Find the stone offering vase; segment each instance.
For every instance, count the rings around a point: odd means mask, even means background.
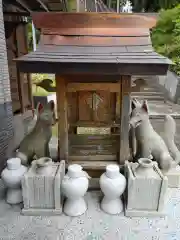
[[[63,178],[65,174],[65,161],[63,160],[59,163],[53,163],[51,159],[46,157],[44,157],[37,160],[33,161],[31,166],[26,174],[23,176],[22,181],[23,199],[24,207],[21,212],[25,215],[59,215],[62,213],[62,209],[63,197],[61,191],[61,183]]]
[[[155,172],[153,168],[155,163],[156,164],[158,163],[154,162],[151,160],[147,158],[140,158],[138,161],[139,164],[135,171],[137,176],[154,177],[152,176],[157,177],[157,173]]]
[[[6,199],[7,203],[12,204],[18,204],[24,201],[23,200],[21,185],[21,180],[23,176],[27,171],[27,169],[25,166],[21,165],[21,161],[20,158],[12,158],[8,160],[7,161],[7,166],[2,172],[1,177],[4,183],[7,188],[7,192]]]
[[[101,202],[101,209],[105,212],[109,214],[118,214],[122,212],[123,210],[123,205],[122,201],[120,197],[123,193],[125,189],[126,185],[126,180],[124,176],[119,172],[119,166],[114,164],[115,165],[111,164],[113,165],[108,165],[106,168],[106,172],[101,175],[100,180],[100,187],[104,195],[104,196]]]
[[[89,182],[88,178],[90,178],[86,172],[82,170],[81,166],[77,164],[73,164],[68,167],[68,171],[64,178],[62,182],[62,191],[66,198],[66,200],[64,206],[64,213],[69,216],[73,216],[73,217],[81,215],[87,210],[87,204],[84,199],[84,196],[88,189]]]
[[[125,209],[125,215],[131,217],[145,217],[164,216],[165,214],[164,210],[164,206],[166,198],[166,193],[168,185],[168,179],[164,176],[159,168],[157,163],[147,158],[142,158],[138,160],[138,163],[133,163],[126,161],[125,164],[125,175],[127,179],[127,189],[125,198],[126,202]]]

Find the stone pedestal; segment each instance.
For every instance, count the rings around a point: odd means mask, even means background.
[[[27,215],[58,215],[62,213],[62,207],[63,199],[61,191],[61,183],[63,178],[65,174],[65,161],[61,161],[60,163],[53,163],[52,168],[51,174],[47,175],[39,174],[36,173],[36,166],[32,165],[28,172],[25,174],[22,180],[22,184],[23,198],[24,207],[22,210],[22,214]]]
[[[138,165],[137,163],[131,163],[126,160],[125,167],[125,173],[127,180],[127,187],[125,195],[124,194],[125,200],[125,215],[131,217],[148,217],[163,216],[165,215],[164,206],[166,199],[166,194],[168,186],[168,181],[167,177],[162,174],[156,163],[153,166],[153,170],[157,176],[146,175],[142,176],[136,174],[136,169]]]
[[[164,173],[165,177],[166,175],[168,179],[168,187],[173,188],[179,188],[180,186],[180,166],[177,166],[171,169],[166,173]]]

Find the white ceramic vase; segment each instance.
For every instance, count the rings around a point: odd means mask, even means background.
[[[106,172],[101,175],[100,180],[100,187],[104,195],[104,196],[101,202],[101,209],[105,212],[109,214],[118,214],[122,212],[123,210],[123,205],[122,201],[120,197],[123,193],[125,189],[126,185],[126,178],[121,174],[119,170],[120,170],[118,165],[112,164],[113,165],[108,165],[106,168]]]
[[[45,157],[41,157],[43,158],[39,158],[38,160],[33,161],[34,166],[35,164],[36,173],[40,175],[47,175],[51,174],[52,170],[52,165],[53,163],[51,158]]]
[[[2,172],[1,177],[4,183],[7,188],[7,192],[6,199],[7,203],[12,204],[18,204],[22,202],[23,201],[21,185],[21,181],[22,177],[27,171],[27,167],[21,165],[21,161],[20,158],[12,158],[8,160],[7,161],[7,166]]]
[[[61,184],[63,194],[65,195],[66,199],[64,206],[64,213],[69,216],[73,216],[73,217],[81,215],[87,210],[87,204],[84,199],[84,196],[88,189],[89,182],[88,178],[90,178],[86,172],[82,170],[81,166],[77,164],[73,164],[68,167],[68,171],[66,175],[64,177],[62,181],[62,186]]]

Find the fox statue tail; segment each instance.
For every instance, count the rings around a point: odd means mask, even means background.
[[[164,128],[164,140],[166,144],[169,151],[176,163],[177,164],[179,164],[180,162],[180,152],[177,147],[174,140],[175,135],[176,131],[176,125],[175,121],[170,115],[166,115],[165,117]]]

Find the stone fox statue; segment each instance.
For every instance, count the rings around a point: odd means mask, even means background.
[[[129,125],[129,145],[130,151],[132,158],[132,160],[134,160],[136,156],[137,145],[136,143],[135,128],[133,126]],[[138,104],[140,108],[141,106],[141,105],[134,97],[132,105],[133,108],[134,106],[138,107]],[[130,119],[132,115],[132,109],[130,113]]]
[[[20,158],[23,165],[26,165],[31,164],[32,161],[34,156],[36,156],[36,158],[44,157],[48,157],[50,156],[49,149],[49,142],[52,136],[52,124],[53,126],[56,122],[55,113],[54,109],[55,107],[54,101],[50,101],[47,105],[43,106],[42,104],[38,104],[37,111],[37,120],[35,125],[31,132],[27,134],[21,142],[16,153],[16,156]]]
[[[171,154],[173,158],[174,159],[176,164],[179,164],[180,162],[180,152],[177,147],[174,140],[175,135],[176,131],[176,125],[175,121],[170,115],[166,115],[165,117],[164,132],[164,139],[169,151],[170,151]]]
[[[149,158],[151,156],[157,161],[161,169],[168,171],[175,163],[175,162],[170,153],[168,148],[171,146],[171,150],[175,146],[173,133],[172,132],[170,138],[166,143],[162,138],[154,129],[149,119],[147,101],[145,101],[141,104],[133,99],[132,103],[131,108],[132,106],[132,111],[130,117],[130,126],[134,129],[135,133],[137,149],[136,150],[135,159],[137,159],[141,157],[145,157]],[[172,125],[172,122],[170,123],[169,117],[167,117],[165,126],[165,130],[167,137],[169,133],[171,126],[168,126],[168,124]],[[172,121],[171,117],[170,118]]]

